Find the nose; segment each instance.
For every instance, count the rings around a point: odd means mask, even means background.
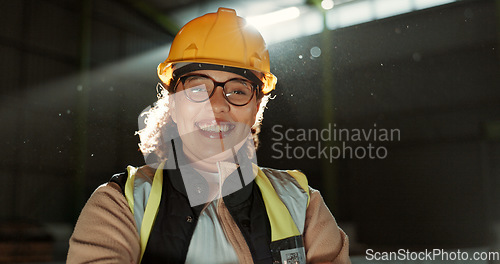
[[[224,87],[218,86],[214,88],[215,90],[213,96],[209,99],[210,103],[210,106],[207,103],[207,107],[212,107],[211,108],[211,109],[214,113],[227,112],[229,111],[230,107],[229,103],[226,99],[223,94],[224,93],[223,88]]]

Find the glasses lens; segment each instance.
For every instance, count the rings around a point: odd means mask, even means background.
[[[248,103],[252,97],[253,93],[253,87],[251,83],[244,80],[236,79],[230,81],[226,83],[224,88],[225,94],[229,102],[236,105],[242,105]]]
[[[213,83],[211,79],[202,76],[198,76],[194,75],[195,76],[190,76],[185,79],[183,83],[185,92],[189,99],[196,102],[202,102],[208,99],[213,89]]]

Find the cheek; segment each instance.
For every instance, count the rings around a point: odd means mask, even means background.
[[[191,122],[193,117],[195,116],[197,111],[199,111],[198,107],[192,103],[188,101],[189,102],[187,102],[181,98],[176,98],[174,107],[172,110],[172,118],[174,122],[176,122],[179,128],[183,127],[188,127]]]
[[[251,104],[253,105],[248,105],[245,107],[241,109],[237,109],[239,110],[236,116],[240,117],[239,118],[238,121],[244,123],[245,123],[251,127],[255,123],[256,117],[256,115],[258,111],[258,106],[255,104]]]

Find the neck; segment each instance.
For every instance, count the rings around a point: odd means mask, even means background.
[[[236,154],[247,142],[247,138],[246,138],[234,146],[219,153],[210,157],[201,159],[193,154],[193,153],[188,151],[184,152],[186,158],[191,162],[191,166],[196,169],[202,171],[214,173],[221,173],[221,166],[225,168],[229,166],[230,167],[235,167],[234,165],[237,165]],[[226,169],[223,170],[227,173]],[[233,165],[228,165],[232,163]]]

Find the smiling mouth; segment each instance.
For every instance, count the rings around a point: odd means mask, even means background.
[[[223,138],[227,136],[234,130],[235,126],[235,125],[229,122],[217,122],[213,121],[215,122],[196,122],[195,124],[197,128],[199,128],[200,133],[204,136],[212,139],[219,138],[219,139]]]

